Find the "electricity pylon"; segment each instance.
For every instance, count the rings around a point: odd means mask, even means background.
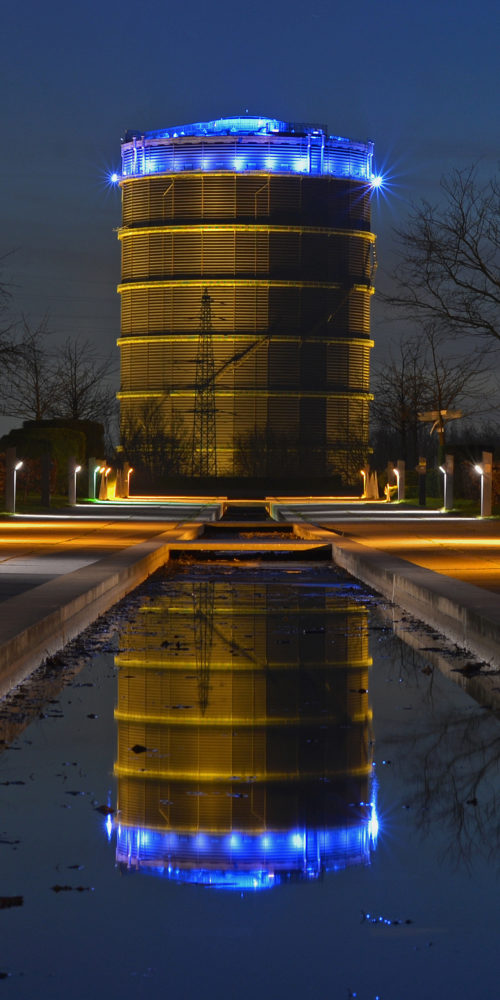
[[[216,440],[215,374],[212,334],[211,298],[206,287],[201,299],[200,325],[196,363],[192,453],[192,475],[202,477],[217,476]]]
[[[195,647],[200,711],[205,714],[209,699],[210,675],[213,635],[214,603],[214,581],[204,580],[194,582],[192,591]]]

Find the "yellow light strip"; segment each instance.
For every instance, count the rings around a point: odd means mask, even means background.
[[[290,226],[253,224],[216,224],[206,223],[208,224],[184,225],[151,225],[147,227],[122,227],[118,229],[117,234],[120,240],[126,237],[132,237],[156,234],[207,232],[252,232],[307,233],[324,234],[336,236],[346,236],[364,239],[373,244],[376,240],[375,234],[368,231],[363,231],[338,228],[303,226]]]
[[[302,337],[288,337],[277,334],[261,333],[262,344],[267,344],[271,338],[273,343],[289,343],[302,345],[304,343],[325,343],[339,345],[350,345],[374,347],[374,340],[357,337],[352,337],[348,335],[344,337],[310,337],[306,335]],[[199,332],[187,332],[183,336],[166,334],[151,335],[151,334],[124,336],[119,337],[116,342],[118,346],[154,344],[185,343],[191,341],[196,345],[199,338]],[[227,343],[228,341],[253,343],[260,334],[241,334],[230,332],[226,334],[220,334],[212,333],[212,339],[214,343]]]
[[[304,716],[261,716],[241,717],[234,715],[212,717],[200,714],[199,709],[192,708],[196,714],[191,716],[178,713],[171,715],[166,714],[161,715],[127,711],[116,708],[114,712],[114,717],[116,721],[124,723],[166,725],[176,728],[181,727],[218,728],[229,728],[233,727],[250,729],[257,727],[266,729],[287,727],[299,728],[329,723],[337,725],[342,717],[342,711],[334,715],[324,715],[308,717]],[[367,708],[366,712],[354,713],[349,713],[349,723],[364,723],[371,721],[373,714],[371,709]]]
[[[342,670],[369,670],[373,662],[371,656],[358,660],[354,659],[333,661],[322,663],[299,661],[256,661],[248,663],[234,662],[230,660],[219,662],[210,661],[210,673],[218,672],[227,676],[233,672],[253,673],[259,676],[267,676],[270,670],[283,671],[288,670],[299,673],[304,670],[318,672]],[[171,672],[190,670],[193,675],[193,680],[197,678],[197,668],[194,660],[180,660],[176,657],[175,662],[158,658],[138,659],[124,655],[115,657],[115,664],[118,668],[144,670],[161,669],[165,675]],[[245,650],[250,660],[254,650]]]
[[[231,621],[236,621],[245,615],[266,617],[270,614],[282,616],[294,616],[302,609],[298,603],[290,609],[286,607],[268,612],[265,604],[259,605],[237,605],[232,608]],[[326,605],[322,607],[307,609],[306,613],[308,617],[314,615],[323,616],[326,612],[329,617],[338,616],[350,616],[354,614],[367,615],[367,610],[365,606],[348,603],[349,598],[343,598],[344,602],[340,607],[335,606],[331,608]],[[141,614],[173,614],[193,616],[193,605],[188,603],[184,606],[180,605],[152,604],[139,608]],[[220,614],[227,619],[228,613],[228,605],[222,605],[214,607],[214,615]],[[292,539],[298,537],[291,534]],[[335,598],[336,604],[339,598]]]
[[[135,769],[121,765],[115,764],[114,773],[118,778],[128,777],[142,780],[154,780],[200,782],[228,782],[235,785],[241,782],[262,783],[278,781],[282,782],[307,781],[320,780],[326,776],[333,777],[349,776],[356,777],[363,777],[373,772],[372,765],[364,765],[334,770],[329,768],[319,771],[304,772],[299,770],[295,771],[271,771],[259,773],[251,772],[238,774],[235,778],[234,772],[229,771],[225,772],[219,771],[213,772],[160,770],[152,772]]]
[[[325,392],[316,391],[274,390],[254,388],[250,389],[220,390],[215,388],[215,397],[232,399],[244,397],[286,398],[297,399],[341,399],[363,401],[371,401],[374,397],[372,393],[366,392],[355,392],[330,390]],[[185,398],[194,398],[195,392],[194,386],[193,389],[153,391],[120,391],[116,393],[116,399],[132,399]]]
[[[339,177],[335,175],[323,174],[319,175],[301,174],[294,170],[264,169],[247,170],[243,171],[229,170],[213,170],[186,169],[163,172],[159,171],[146,174],[138,174],[127,177],[120,177],[119,186],[158,179],[175,179],[186,176],[191,178],[196,177],[203,179],[216,177],[221,178],[229,178],[233,180],[240,177],[253,177],[270,180],[274,177],[292,177],[300,179],[315,180],[322,179],[330,182],[355,184],[364,188],[369,189],[366,179],[350,177]]]
[[[118,294],[127,291],[175,288],[180,287],[207,288],[205,287],[240,288],[244,287],[253,288],[316,288],[343,291],[355,291],[373,294],[374,290],[373,286],[356,284],[346,288],[345,284],[328,282],[296,281],[265,279],[213,278],[206,277],[191,279],[177,279],[150,281],[142,281],[118,284],[117,288]]]

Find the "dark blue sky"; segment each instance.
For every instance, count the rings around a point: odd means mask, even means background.
[[[127,127],[152,129],[249,111],[290,120],[326,122],[330,132],[359,140],[374,139],[376,164],[393,175],[394,191],[374,209],[374,229],[379,235],[379,284],[391,265],[392,225],[401,224],[411,200],[439,197],[439,177],[450,168],[480,160],[486,173],[493,173],[498,163],[498,45],[500,18],[497,0],[485,0],[480,4],[425,0],[417,4],[393,0],[374,2],[271,0],[244,5],[222,0],[171,5],[154,0],[75,4],[60,0],[9,3],[2,15],[3,49],[0,70],[3,79],[1,185],[3,200],[1,250],[14,252],[3,269],[14,291],[13,310],[24,312],[36,323],[46,311],[56,338],[79,334],[95,341],[104,354],[113,349],[119,326],[119,246],[112,229],[120,224],[120,193],[105,186],[106,171],[119,166],[120,138]],[[381,350],[387,338],[374,301],[374,330]]]

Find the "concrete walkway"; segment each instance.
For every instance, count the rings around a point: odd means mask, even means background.
[[[327,505],[295,505],[280,507],[280,516],[293,521],[302,537],[331,538],[333,559],[340,567],[419,619],[437,629],[454,642],[481,657],[493,668],[500,669],[500,520],[459,517],[420,509],[410,510],[387,504]],[[307,518],[308,523],[296,524],[299,518]]]
[[[115,505],[109,505],[104,511],[99,507],[77,509],[71,516],[58,514],[33,518],[20,516],[0,522],[0,696],[23,679],[47,657],[56,651],[168,561],[172,542],[191,540],[203,531],[203,523],[194,519],[202,514],[202,508],[200,504],[185,509],[193,521],[172,520],[172,511],[147,510],[147,517],[129,507],[125,516],[125,505],[115,512]],[[217,509],[203,509],[204,518],[211,519],[221,511]]]

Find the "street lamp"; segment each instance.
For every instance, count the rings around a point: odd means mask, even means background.
[[[15,513],[16,503],[16,494],[17,476],[17,472],[21,469],[23,465],[23,461],[19,461],[14,465],[13,470],[13,496],[12,513]]]
[[[482,464],[475,464],[474,469],[481,478],[481,517],[491,516],[492,510],[492,454],[489,452],[483,452],[482,459]]]
[[[362,476],[363,484],[363,489],[362,498],[365,497],[366,493],[366,471],[363,469],[360,470],[360,475]]]
[[[129,497],[130,493],[130,480],[131,474],[135,471],[132,467],[127,470],[127,498]]]
[[[98,473],[101,474],[105,471],[105,466],[95,465],[93,472],[94,481],[93,479],[93,499],[96,499],[96,478]]]
[[[74,488],[75,502],[76,504],[77,483],[77,475],[81,470],[81,465],[76,465],[74,469]]]

